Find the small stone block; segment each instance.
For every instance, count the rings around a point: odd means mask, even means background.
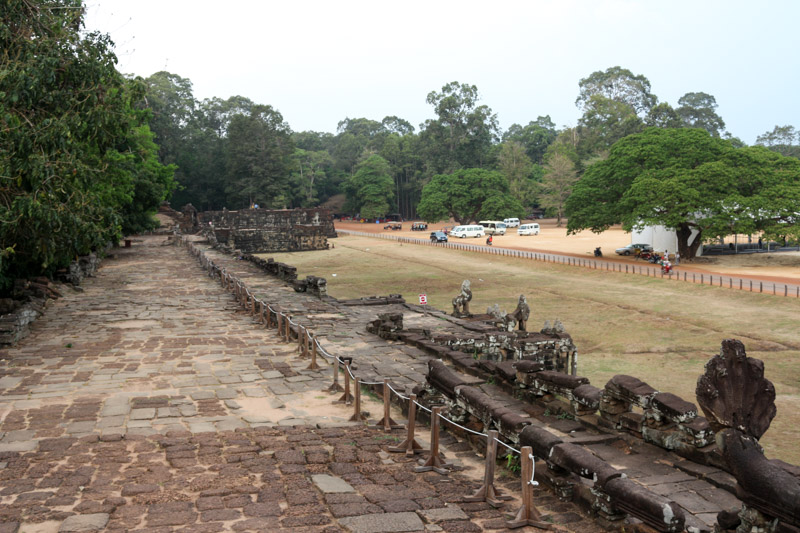
[[[59,529],[60,533],[72,532],[95,531],[99,531],[105,528],[109,520],[109,514],[105,513],[98,513],[94,514],[74,515],[64,520]]]
[[[319,489],[321,491],[325,494],[334,493],[348,493],[355,492],[354,488],[342,479],[334,476],[321,474],[317,475],[313,475],[312,479]]]

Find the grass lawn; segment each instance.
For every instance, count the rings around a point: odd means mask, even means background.
[[[800,365],[800,300],[667,280],[425,246],[411,245],[363,237],[342,236],[332,241],[335,250],[281,254],[272,257],[298,267],[298,276],[315,275],[327,278],[329,294],[340,299],[398,292],[415,304],[419,293],[427,293],[429,305],[450,312],[452,298],[458,294],[463,278],[472,281],[473,300],[470,308],[477,314],[496,303],[512,312],[520,294],[525,294],[532,311],[528,329],[540,328],[546,320],[560,319],[580,350],[578,373],[589,378],[594,386],[601,387],[615,374],[628,374],[638,377],[660,391],[671,392],[695,403],[695,385],[706,361],[719,352],[721,340],[735,337],[744,343],[749,356],[764,360],[767,377],[776,385],[778,413],[761,442],[768,456],[800,465]]]

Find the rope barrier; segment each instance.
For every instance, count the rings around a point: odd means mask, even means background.
[[[487,438],[487,444],[491,439],[521,457],[524,457],[521,451],[495,437],[499,433],[493,430],[491,435],[473,430],[458,423],[440,414],[441,407],[428,408],[417,401],[415,396],[405,396],[391,385],[388,380],[380,381],[362,381],[352,372],[351,365],[352,358],[344,358],[331,354],[325,350],[316,336],[311,337],[307,326],[293,320],[286,313],[278,311],[270,304],[260,299],[255,298],[249,288],[240,280],[229,274],[226,268],[219,268],[199,250],[196,255],[206,262],[209,270],[219,271],[221,281],[229,280],[240,304],[244,293],[253,300],[253,304],[257,303],[269,313],[273,313],[277,316],[286,321],[286,333],[288,342],[289,332],[288,328],[289,324],[298,327],[298,337],[303,333],[308,336],[315,347],[317,352],[327,359],[335,361],[335,370],[341,364],[347,371],[348,377],[353,380],[357,389],[355,398],[360,399],[360,385],[382,385],[403,401],[411,401],[414,406],[432,415],[432,432],[435,428],[437,442],[438,440],[438,423],[439,419],[470,434]],[[429,459],[425,467],[418,468],[419,471],[432,470],[442,473],[447,473],[441,467],[450,465],[438,462],[438,452],[435,459]],[[529,479],[524,483],[529,486],[538,486],[539,484],[534,478],[533,468]],[[360,401],[356,401],[356,412],[351,419],[360,420]],[[420,451],[417,446],[410,446],[411,456],[416,451]],[[532,463],[536,460],[530,452],[527,457]],[[350,403],[345,390],[344,403]],[[399,448],[391,451],[409,451]],[[391,398],[387,398],[385,402],[391,402]],[[499,250],[492,253],[500,253]]]

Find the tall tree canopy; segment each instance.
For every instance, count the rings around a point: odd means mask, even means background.
[[[694,257],[703,239],[722,236],[735,232],[747,233],[759,230],[786,235],[797,234],[796,207],[800,201],[800,161],[782,156],[762,148],[734,148],[729,141],[713,137],[702,129],[670,129],[648,128],[644,132],[626,137],[614,145],[607,160],[591,165],[574,188],[566,206],[569,234],[585,229],[600,232],[619,222],[628,231],[648,225],[661,225],[677,230],[679,251],[683,257]],[[698,236],[692,240],[693,230]]]
[[[232,117],[228,129],[229,154],[228,167],[227,198],[238,206],[242,206],[257,203],[261,206],[279,209],[289,207],[288,177],[291,166],[291,157],[294,152],[294,148],[289,127],[279,112],[266,105],[253,105],[248,115],[237,114]]]
[[[766,147],[783,155],[800,158],[800,133],[792,125],[778,126],[776,125],[773,130],[757,137],[756,144]]]
[[[643,117],[657,104],[658,98],[651,93],[651,86],[649,80],[644,75],[634,75],[630,70],[615,66],[603,71],[596,71],[586,78],[581,79],[579,83],[580,92],[575,104],[580,108],[586,108],[590,106],[592,98],[596,96],[624,104],[630,107],[636,115]]]
[[[544,175],[540,187],[540,202],[542,206],[555,212],[557,220],[557,226],[561,227],[566,203],[578,178],[574,163],[565,154],[555,152],[548,159],[544,169]]]
[[[712,95],[701,92],[690,92],[681,97],[678,102],[679,106],[676,110],[676,112],[683,122],[684,127],[695,128],[702,128],[709,132],[712,136],[720,137],[725,128],[725,124],[723,120],[716,112],[717,105],[716,100]]]
[[[502,219],[510,217],[524,217],[525,211],[521,204],[510,194],[508,181],[501,173],[477,168],[458,170],[451,174],[435,175],[422,191],[422,197],[418,207],[418,214],[430,223],[451,218],[461,224],[465,224],[483,219]]]
[[[498,126],[497,117],[487,105],[478,105],[479,95],[477,86],[452,82],[443,87],[441,91],[428,93],[427,102],[434,107],[437,118],[427,120],[423,126],[421,135],[427,151],[427,161],[432,172],[439,173],[464,168],[485,166],[489,161],[491,148],[498,138]]]
[[[108,36],[81,32],[83,7],[80,0],[56,0],[36,2],[8,0],[0,12],[0,227],[0,292],[7,290],[14,278],[51,273],[75,258],[122,236],[122,229],[152,228],[155,220],[147,217],[172,190],[172,169],[159,165],[147,122],[148,114],[134,108],[145,93],[141,81],[125,80],[115,67],[116,61]]]
[[[347,196],[348,207],[353,212],[357,212],[362,218],[378,218],[389,214],[394,202],[394,188],[389,165],[386,160],[377,155],[373,155],[357,165],[355,174],[348,179],[344,185]]]
[[[544,117],[539,116],[536,121],[531,121],[527,126],[521,126],[513,123],[503,135],[503,141],[512,141],[520,143],[525,149],[527,155],[535,164],[542,164],[548,146],[554,142],[557,136],[557,130],[549,115]]]

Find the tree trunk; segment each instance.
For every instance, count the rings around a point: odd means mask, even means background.
[[[695,256],[702,242],[701,237],[703,232],[699,232],[690,245],[689,242],[694,228],[688,224],[682,223],[676,230],[678,242],[678,248],[681,258],[688,260],[692,260]]]

